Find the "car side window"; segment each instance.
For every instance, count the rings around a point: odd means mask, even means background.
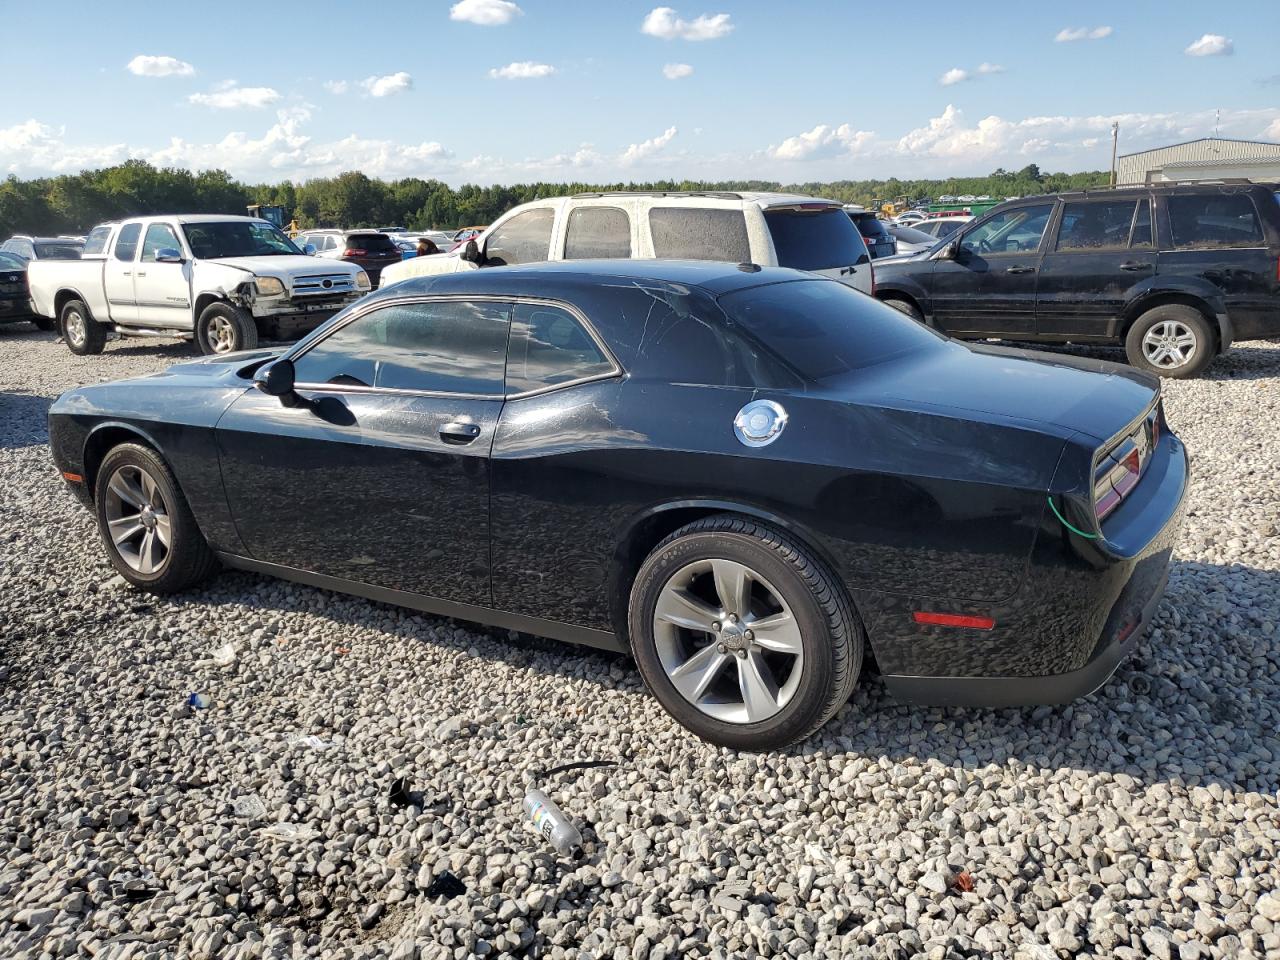
[[[656,258],[706,260],[742,263],[751,261],[751,253],[745,218],[741,210],[698,207],[654,207],[649,212],[649,224]]]
[[[1057,244],[1057,251],[1084,251],[1104,249],[1120,249],[1128,246],[1137,204],[1137,200],[1109,200],[1105,201],[1072,201],[1064,204]]]
[[[328,384],[439,393],[501,396],[504,388],[504,375],[511,304],[500,302],[430,301],[393,305],[373,310],[336,329],[295,360],[295,379],[302,384]]]
[[[547,208],[539,208],[516,215],[496,228],[486,241],[484,253],[486,265],[498,266],[547,261],[549,257],[551,234],[554,223],[554,210]]]
[[[577,318],[563,308],[547,305],[519,303],[514,307],[506,370],[507,393],[522,393],[560,384],[614,373],[614,365]]]
[[[977,227],[966,232],[961,239],[961,247],[967,253],[978,256],[1011,254],[1037,250],[1054,206],[1052,203],[1020,207],[996,214]]]
[[[1166,201],[1174,246],[1181,248],[1204,249],[1231,247],[1259,246],[1264,242],[1261,227],[1253,201],[1247,194],[1223,194],[1216,192],[1201,194],[1167,196]]]
[[[181,250],[176,234],[169,225],[161,223],[153,223],[148,226],[144,239],[141,259],[145,262],[154,262],[160,249]]]
[[[1151,218],[1151,205],[1149,199],[1142,199],[1139,204],[1134,217],[1129,244],[1130,248],[1149,248],[1154,245]]]
[[[139,239],[141,232],[141,224],[135,223],[130,223],[121,228],[114,250],[115,259],[126,262],[130,262],[134,260],[138,247]]]
[[[603,206],[583,206],[572,209],[567,220],[564,259],[604,258],[609,259],[626,259],[632,257],[630,216],[622,208]]]
[[[93,229],[88,236],[81,256],[99,255],[105,252],[107,241],[110,235],[110,227],[102,226]]]

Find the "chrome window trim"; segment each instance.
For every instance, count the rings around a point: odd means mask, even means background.
[[[535,397],[588,383],[618,378],[625,375],[625,370],[588,318],[576,305],[557,299],[522,295],[508,296],[493,294],[419,294],[374,302],[354,310],[324,335],[309,342],[301,342],[281,356],[294,362],[346,326],[371,313],[384,308],[422,303],[455,302],[482,302],[514,304],[520,303],[562,308],[578,321],[611,365],[609,371],[524,392],[511,393],[505,392],[505,356],[503,392],[483,394],[304,382],[295,383],[295,389],[311,391],[470,400],[519,400]],[[508,316],[508,350],[511,321]]]

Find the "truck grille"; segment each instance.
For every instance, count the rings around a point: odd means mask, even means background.
[[[345,295],[355,291],[354,277],[343,273],[304,275],[294,278],[292,292],[295,298],[317,297],[322,298]]]

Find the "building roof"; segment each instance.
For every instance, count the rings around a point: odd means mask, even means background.
[[[1216,137],[1204,137],[1121,155],[1119,159],[1125,159],[1198,144],[1218,143],[1236,145],[1245,145],[1259,148],[1257,155],[1265,157],[1280,154],[1280,143]],[[1233,157],[1237,158],[1243,155],[1238,146],[1231,150]]]

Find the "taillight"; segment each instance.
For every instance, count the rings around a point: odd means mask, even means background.
[[[348,257],[354,256],[357,257],[362,257],[367,255],[367,251],[365,249],[357,248],[349,248],[344,251],[343,256]]]
[[[1157,408],[1129,434],[1100,457],[1094,471],[1094,494],[1095,514],[1099,523],[1117,508],[1138,484],[1159,439],[1159,408]]]

